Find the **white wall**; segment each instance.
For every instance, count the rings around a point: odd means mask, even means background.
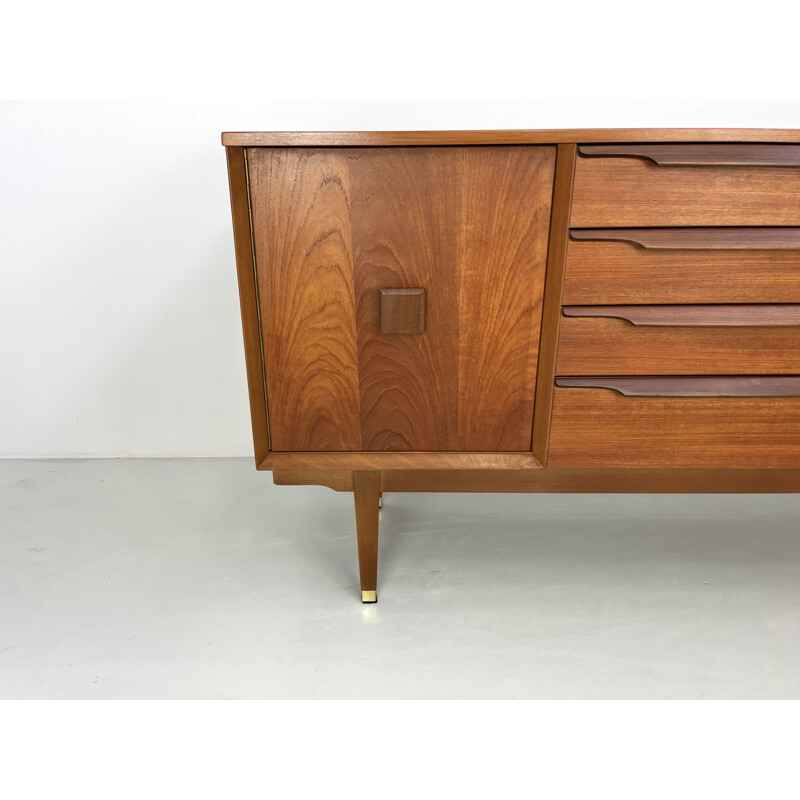
[[[561,94],[557,86],[503,100],[389,102],[287,101],[266,103],[36,102],[0,103],[0,456],[250,455],[252,451],[224,154],[218,135],[225,130],[672,126],[800,127],[800,105],[796,98],[747,100],[733,93],[710,100],[702,89],[630,102],[648,82],[631,74],[623,92],[602,96],[586,87],[579,95]]]

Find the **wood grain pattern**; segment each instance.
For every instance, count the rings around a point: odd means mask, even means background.
[[[554,151],[548,148],[404,148],[356,151],[352,161],[354,242],[357,283],[363,445],[365,450],[530,451],[537,341],[539,332]],[[378,288],[392,286],[423,286],[426,290],[426,334],[419,337],[380,337],[374,311]]]
[[[575,144],[560,144],[557,149],[543,306],[532,442],[532,453],[540,463],[546,464],[558,341],[561,305],[566,261],[568,233],[576,151]]]
[[[800,492],[800,469],[706,469],[600,468],[579,469],[549,468],[541,470],[390,470],[381,472],[381,489],[385,492],[470,492],[519,493],[552,492],[581,493],[792,493]],[[352,491],[352,473],[348,471],[308,470],[277,470],[273,475],[276,485],[322,485],[338,491]]]
[[[571,226],[576,227],[728,226],[800,226],[800,167],[693,167],[689,166],[661,167],[637,158],[587,158],[579,156],[577,160],[572,209]]]
[[[562,319],[560,331],[557,369],[558,375],[609,375],[800,374],[800,327],[723,327],[681,328],[635,327],[621,319],[578,317]]]
[[[339,492],[353,490],[352,471],[348,470],[302,469],[279,469],[272,472],[273,481],[275,485],[316,485],[325,486]]]
[[[491,453],[396,451],[380,452],[271,452],[257,467],[261,470],[280,469],[372,470],[395,469],[489,469],[494,468],[539,469],[543,465],[529,452]]]
[[[379,537],[379,502],[381,477],[379,471],[354,471],[352,475],[355,509],[359,568],[361,592],[377,592],[378,541]]]
[[[234,241],[244,341],[250,412],[256,464],[261,463],[269,454],[269,437],[267,403],[261,344],[261,327],[257,297],[256,274],[251,235],[247,168],[244,149],[239,147],[230,147],[226,151],[233,225]]]
[[[339,132],[335,131],[275,132],[222,132],[222,144],[226,146],[265,147],[303,147],[410,146],[536,144],[549,144],[594,142],[800,142],[800,130],[782,129],[676,128],[578,129],[522,130],[403,131],[359,131]]]
[[[582,468],[732,468],[797,469],[800,465],[800,398],[648,398],[624,397],[615,392],[602,389],[556,388],[555,392],[548,466]]]
[[[791,144],[739,144],[721,143],[699,144],[691,143],[669,144],[660,143],[640,145],[580,145],[579,154],[583,157],[611,157],[640,158],[662,166],[800,166],[800,146]]]
[[[422,334],[425,330],[425,289],[381,289],[379,293],[380,301],[379,313],[381,334],[404,335]]]
[[[357,450],[361,447],[354,283],[349,208],[349,176],[346,156],[338,151],[257,149],[249,151],[251,195],[268,392],[272,446],[274,450]]]
[[[622,228],[600,229],[573,229],[570,233],[570,240],[575,241],[617,241],[633,243],[649,250],[780,250],[784,249],[800,250],[800,228],[751,228],[731,228]]]
[[[708,305],[628,305],[606,306],[563,306],[562,316],[573,318],[614,318],[624,320],[634,326],[676,327],[689,326],[693,327],[790,326],[800,326],[800,304],[739,304],[733,305],[712,304]]]
[[[382,491],[389,492],[484,492],[645,493],[792,493],[800,491],[800,469],[740,469],[736,468],[714,469],[595,468],[585,469],[549,468],[537,471],[523,470],[460,471],[435,470],[387,471],[381,473]]]
[[[454,150],[402,149],[347,150],[352,186],[352,224],[356,284],[362,442],[364,450],[458,450],[458,260],[459,182]],[[379,290],[394,287],[423,287],[426,291],[426,333],[421,336],[381,336],[379,329]]]
[[[632,244],[620,242],[573,241],[569,243],[563,297],[563,302],[568,305],[579,305],[745,303],[800,303],[800,250],[715,250],[706,252],[645,250]]]
[[[460,284],[459,289],[458,450],[493,451],[531,450],[533,413],[556,152],[554,148],[457,148],[460,163],[462,199],[459,222],[463,234],[459,241]]]
[[[702,376],[610,376],[556,377],[556,387],[563,387],[595,389],[599,388],[612,390],[626,397],[728,397],[732,398],[751,397],[800,397],[800,376]]]
[[[413,148],[337,150],[269,149],[252,151],[254,209],[268,380],[274,451],[530,451],[537,354],[555,148],[509,147],[505,148]],[[379,294],[380,289],[425,288],[425,334],[417,336],[380,335]]]

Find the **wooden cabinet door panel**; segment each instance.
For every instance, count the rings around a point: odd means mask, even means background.
[[[529,450],[531,446],[532,422],[555,159],[555,148],[538,149],[520,147],[500,150],[491,147],[459,152],[461,163],[461,234],[458,253],[460,326],[459,333],[459,448],[465,450]]]
[[[454,149],[379,149],[352,150],[349,160],[352,185],[351,212],[357,305],[362,450],[458,450],[458,371],[454,367],[458,357],[458,275],[453,266],[458,244],[458,201],[452,166]],[[382,288],[425,288],[426,300],[425,332],[421,335],[381,335],[379,328],[379,293]]]
[[[251,198],[271,442],[273,451],[358,450],[361,444],[358,404],[358,367],[351,234],[349,218],[348,159],[343,152],[334,150],[256,149],[248,152]]]
[[[254,232],[273,450],[338,450],[529,451],[555,148],[537,146],[475,147],[312,149],[255,148],[248,151]],[[379,329],[379,291],[385,288],[425,288],[425,329],[423,334],[385,335]]]

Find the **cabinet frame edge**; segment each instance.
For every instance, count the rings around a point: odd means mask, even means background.
[[[546,466],[548,450],[562,299],[567,253],[573,188],[576,160],[577,144],[558,144],[557,149],[546,268],[538,358],[532,433],[532,454],[540,464]]]
[[[543,465],[529,452],[472,452],[438,451],[364,451],[341,452],[309,451],[273,452],[256,464],[259,470],[305,469],[310,470],[481,470],[491,469],[504,470],[512,469],[540,471]]]
[[[469,470],[381,470],[381,492],[579,493],[623,493],[694,494],[717,493],[733,494],[750,493],[800,493],[800,469],[699,469],[631,468],[548,468],[539,470],[499,469]],[[347,470],[321,469],[277,469],[272,473],[275,485],[320,485],[339,491],[352,491],[352,472]]]
[[[585,143],[699,143],[703,142],[732,143],[800,143],[800,129],[716,128],[640,128],[578,129],[528,129],[424,131],[276,131],[222,132],[221,139],[223,146],[264,147],[361,147],[475,145],[499,145]]]
[[[247,155],[245,147],[227,146],[226,150],[236,262],[243,333],[250,409],[255,458],[257,467],[270,455],[270,439],[265,365],[264,361],[262,329],[251,208]]]

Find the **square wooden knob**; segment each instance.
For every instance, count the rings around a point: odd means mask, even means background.
[[[425,289],[420,288],[402,289],[388,289],[380,289],[380,321],[379,325],[381,334],[419,334],[424,333],[425,323]]]

